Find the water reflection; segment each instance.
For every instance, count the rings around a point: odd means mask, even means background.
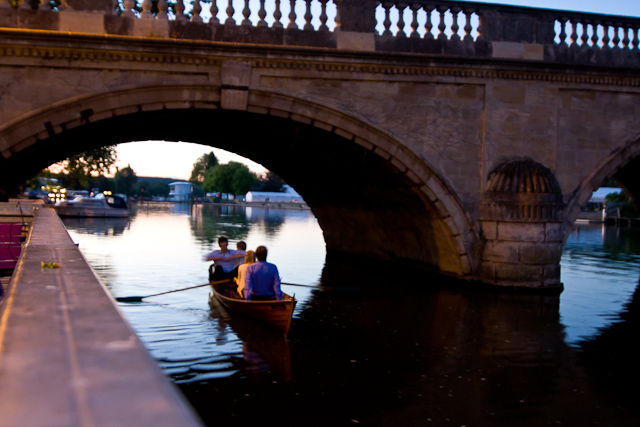
[[[637,425],[640,417],[634,403],[639,396],[634,386],[638,375],[633,344],[637,336],[638,252],[640,239],[635,230],[584,226],[574,230],[566,245],[562,263],[565,292],[559,296],[515,295],[473,290],[441,277],[326,256],[321,232],[309,211],[242,210],[234,206],[188,211],[142,206],[121,233],[91,233],[89,224],[67,225],[91,264],[101,266],[98,274],[118,296],[149,294],[206,282],[206,265],[200,260],[221,233],[247,241],[250,248],[266,242],[285,282],[322,285],[321,289],[291,287],[284,289],[299,299],[288,340],[250,319],[236,318],[217,306],[209,307],[207,288],[161,296],[140,304],[121,305],[123,312],[161,367],[185,393],[207,425],[378,425],[489,425],[493,426],[586,425]]]
[[[117,236],[121,235],[129,228],[130,222],[130,218],[65,218],[64,223],[67,229],[73,230],[79,233],[92,234],[99,234],[107,236]]]

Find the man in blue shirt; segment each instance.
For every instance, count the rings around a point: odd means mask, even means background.
[[[267,254],[267,248],[264,246],[260,246],[256,249],[255,254],[257,261],[247,267],[245,286],[243,290],[243,295],[246,300],[262,301],[263,300],[282,300],[283,296],[281,289],[281,284],[279,274],[277,268],[274,264],[266,262]]]

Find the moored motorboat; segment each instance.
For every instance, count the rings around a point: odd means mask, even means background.
[[[125,200],[120,196],[99,194],[94,197],[77,196],[71,200],[58,202],[53,206],[60,217],[88,217],[92,218],[99,217],[129,217],[129,210]]]
[[[297,300],[293,297],[283,292],[283,300],[255,301],[248,301],[244,299],[236,292],[228,288],[220,292],[216,285],[211,285],[212,289],[209,296],[209,302],[211,306],[215,299],[225,307],[231,310],[272,326],[281,330],[287,335],[291,325],[293,313]]]

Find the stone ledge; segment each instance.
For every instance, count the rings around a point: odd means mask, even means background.
[[[184,398],[162,373],[128,324],[105,288],[69,236],[53,209],[40,208],[0,309],[0,411],[3,425],[56,426],[117,425],[164,425],[201,426],[200,421]],[[61,269],[42,269],[40,261],[61,263]]]

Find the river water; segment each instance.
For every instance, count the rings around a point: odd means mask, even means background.
[[[238,240],[245,240],[250,248],[265,244],[269,249],[268,260],[277,264],[284,283],[313,286],[282,286],[299,300],[288,339],[260,324],[228,314],[218,306],[209,307],[207,286],[146,299],[141,303],[120,303],[121,310],[164,372],[184,393],[207,425],[339,426],[344,425],[397,426],[418,425],[483,426],[601,425],[636,426],[640,424],[637,347],[638,331],[636,294],[640,269],[640,235],[637,229],[584,225],[576,225],[562,253],[562,279],[566,288],[560,297],[510,294],[473,290],[449,279],[406,271],[391,271],[383,266],[327,257],[321,229],[310,211],[213,206],[141,204],[130,219],[67,219],[63,222],[91,265],[115,297],[143,296],[207,283],[207,266],[202,256],[216,247],[217,236],[228,235],[232,249]]]

